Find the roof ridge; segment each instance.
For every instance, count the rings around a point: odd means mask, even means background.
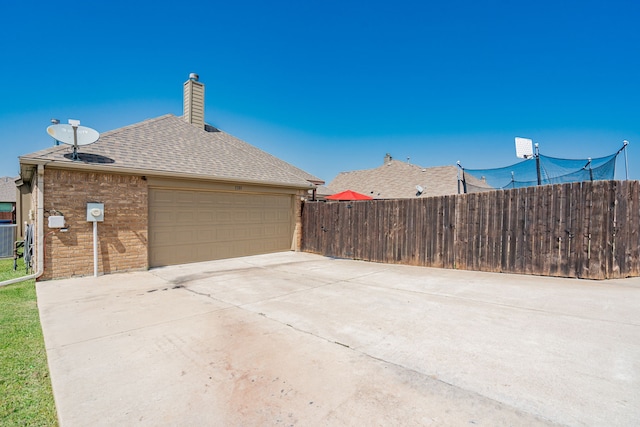
[[[246,144],[245,147],[241,147],[241,150],[248,152],[247,147],[251,147],[260,150],[268,156],[267,158],[270,164],[276,167],[284,172],[293,174],[303,179],[308,180],[311,178],[314,180],[325,181],[309,173],[286,161],[258,147],[252,145],[243,141]],[[291,168],[294,170],[287,170]],[[239,138],[235,138],[241,141]]]
[[[251,155],[252,152],[258,151],[266,155],[265,160],[269,162],[270,165],[285,173],[294,175],[309,182],[314,181],[320,181],[325,182],[324,180],[280,158],[261,148],[247,142],[235,136],[230,134],[215,126],[218,132],[231,138],[227,142],[231,143],[238,149],[245,153]]]
[[[137,127],[165,119],[172,116],[176,117],[173,113],[168,113],[161,116],[146,119],[142,121],[138,122],[111,130],[101,133],[100,136],[104,135],[107,136],[121,131],[133,129]]]
[[[363,172],[370,171],[374,171],[389,165],[390,164],[404,165],[419,169],[428,169],[443,168],[447,168],[456,167],[456,165],[451,165],[429,166],[422,166],[417,164],[409,163],[399,160],[392,159],[389,163],[383,164],[379,166],[371,168],[351,170],[352,171],[342,171],[337,174],[347,174]]]

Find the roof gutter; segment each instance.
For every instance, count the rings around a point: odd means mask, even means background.
[[[63,169],[71,169],[95,172],[149,176],[167,178],[193,179],[220,182],[227,182],[279,187],[288,188],[303,189],[307,190],[315,187],[313,183],[307,181],[307,184],[301,184],[254,180],[244,178],[230,177],[212,177],[204,175],[146,169],[140,169],[112,166],[113,165],[105,166],[98,164],[87,164],[75,162],[60,162],[48,160],[20,157],[20,163],[25,164],[42,165],[46,164],[51,167]]]
[[[37,164],[37,244],[36,251],[37,255],[36,259],[37,263],[37,271],[33,274],[5,281],[0,282],[0,287],[33,279],[39,278],[44,272],[44,195],[43,191],[44,175],[44,163]]]

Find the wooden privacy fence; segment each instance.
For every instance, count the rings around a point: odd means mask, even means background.
[[[329,256],[379,262],[482,271],[599,279],[634,277],[640,275],[639,247],[640,243],[638,230],[640,223],[639,181],[593,181],[427,198],[341,202],[305,202],[302,214],[302,250]]]

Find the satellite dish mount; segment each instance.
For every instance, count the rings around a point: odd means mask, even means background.
[[[73,130],[73,137],[74,141],[73,146],[73,153],[72,160],[76,161],[77,159],[78,161],[78,154],[77,152],[78,148],[77,131],[80,124],[80,120],[69,119],[69,125],[71,125]]]

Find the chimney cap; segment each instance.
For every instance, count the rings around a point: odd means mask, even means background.
[[[191,80],[198,81],[199,79],[199,75],[196,73],[190,73],[189,75],[189,79]]]

